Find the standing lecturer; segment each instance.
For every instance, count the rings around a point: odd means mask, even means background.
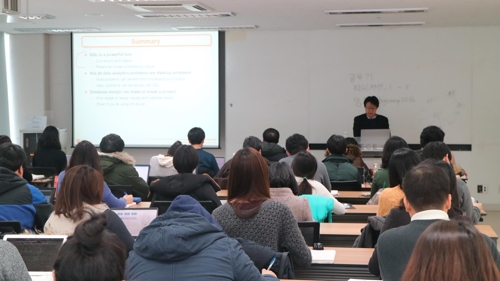
[[[360,137],[362,129],[389,129],[389,124],[388,120],[385,116],[379,115],[376,113],[379,106],[379,101],[377,97],[373,96],[367,96],[364,101],[364,106],[366,114],[359,115],[354,118],[353,133],[354,137]]]

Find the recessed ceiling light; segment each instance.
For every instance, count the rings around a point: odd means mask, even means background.
[[[32,20],[52,19],[55,19],[55,16],[50,15],[46,14],[42,14],[38,15],[19,15],[19,18],[23,19]]]
[[[81,32],[96,32],[100,31],[100,29],[94,28],[14,28],[15,31],[30,33],[62,33]]]
[[[86,17],[103,17],[103,15],[101,14],[85,14]]]
[[[341,27],[374,27],[393,26],[420,26],[425,24],[425,22],[394,22],[392,23],[356,23],[340,24],[336,24],[336,26]]]
[[[390,13],[411,13],[426,12],[430,9],[428,8],[396,8],[392,9],[372,9],[350,10],[325,10],[324,12],[327,14],[335,15],[344,14],[369,14]]]
[[[149,18],[147,19],[156,18],[210,18],[229,17],[233,17],[235,13],[229,12],[218,12],[216,13],[164,13],[156,14],[158,13],[152,14],[136,14],[135,16],[139,17],[140,18]]]
[[[240,26],[188,26],[172,27],[172,29],[180,31],[183,30],[230,30],[249,29],[256,29],[259,27],[256,25],[242,25]]]

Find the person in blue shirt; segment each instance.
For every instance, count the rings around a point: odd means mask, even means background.
[[[207,174],[213,177],[219,170],[219,168],[214,155],[210,153],[203,150],[203,145],[205,138],[205,133],[202,128],[197,127],[193,127],[188,133],[188,138],[189,142],[196,150],[198,154],[199,160],[198,166],[196,170],[196,174]]]
[[[77,165],[87,165],[101,172],[102,175],[102,169],[100,165],[99,157],[96,149],[94,145],[88,141],[84,140],[84,141],[79,142],[73,151],[67,170]],[[117,198],[112,194],[110,189],[104,181],[104,190],[102,198],[102,202],[106,203],[110,208],[124,208],[127,204],[131,204],[133,201],[133,195],[125,195],[121,198]],[[63,171],[59,174],[58,185],[58,192],[65,175],[65,171]]]
[[[22,178],[23,174],[23,165],[26,161],[26,155],[24,151],[20,146],[10,143],[5,143],[0,146],[0,221],[19,221],[23,230],[32,231],[37,230],[42,231],[45,223],[53,210],[53,205],[48,203],[45,197],[39,189],[29,184]]]

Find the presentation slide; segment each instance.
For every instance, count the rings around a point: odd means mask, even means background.
[[[103,136],[112,133],[120,135],[125,143],[126,147],[166,147],[178,140],[188,145],[187,134],[192,127],[201,127],[205,132],[205,147],[219,148],[219,32],[171,33],[81,33],[72,35],[73,117],[73,145],[84,139],[98,145]]]

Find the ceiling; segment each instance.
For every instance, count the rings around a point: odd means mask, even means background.
[[[20,33],[13,28],[96,28],[104,32],[149,31],[173,31],[172,27],[181,26],[223,26],[256,25],[259,30],[302,30],[325,29],[340,29],[336,24],[345,23],[418,22],[423,21],[427,23],[423,27],[487,26],[500,25],[500,0],[494,0],[311,0],[237,0],[157,1],[153,3],[200,3],[211,8],[216,12],[233,12],[235,16],[222,18],[154,19],[142,19],[134,15],[139,13],[118,4],[118,0],[114,2],[92,2],[88,0],[20,0],[21,14],[26,14],[28,5],[29,15],[40,14],[48,14],[56,17],[54,19],[36,20],[29,21],[3,15],[0,16],[0,31],[10,33]],[[346,15],[326,15],[323,10],[409,8],[420,8],[428,7],[430,11],[423,13],[388,14]],[[151,1],[134,2],[135,3],[151,3]],[[10,24],[6,21],[15,21]]]

